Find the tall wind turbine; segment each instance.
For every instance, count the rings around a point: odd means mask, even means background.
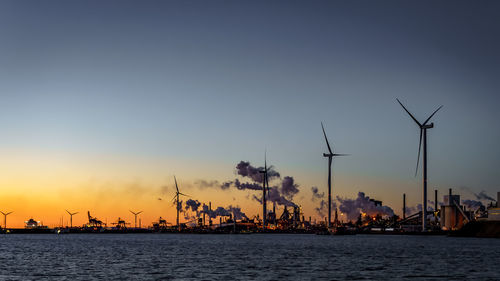
[[[334,157],[341,156],[347,156],[350,154],[341,154],[333,153],[328,141],[323,124],[321,121],[321,124],[326,143],[329,151],[329,153],[323,153],[323,157],[328,157],[328,227],[332,226],[331,225],[331,171],[332,161]]]
[[[178,186],[175,175],[174,178],[176,189],[176,193],[173,199],[176,203],[176,208],[177,214],[176,221],[179,231],[180,231],[179,217],[180,207],[181,209],[179,198],[180,195],[187,196],[189,196],[184,194],[179,191]]]
[[[420,123],[406,108],[398,99],[396,99],[398,102],[413,120],[418,125],[420,129],[419,146],[418,152],[417,163],[415,172],[415,176],[417,175],[419,163],[422,142],[423,140],[423,187],[422,210],[422,231],[426,231],[427,225],[426,221],[427,201],[427,129],[434,128],[434,123],[427,124],[437,111],[439,111],[444,105],[439,106],[423,123]]]
[[[259,171],[262,175],[263,173],[263,193],[262,197],[263,209],[263,230],[265,230],[267,225],[267,207],[266,188],[268,193],[269,191],[268,176],[267,159],[266,152],[265,154],[265,166],[263,171]],[[266,187],[267,184],[267,189]]]
[[[1,211],[0,212],[4,217],[4,229],[8,228],[6,226],[6,220],[8,215],[14,212],[11,212],[13,211],[5,213]]]
[[[79,214],[77,213],[79,212],[72,213],[67,210],[66,211],[70,216],[70,226],[72,229],[72,219],[73,215]]]
[[[137,228],[137,216],[143,212],[144,211],[134,212],[130,210],[129,210],[133,215],[134,213],[135,221],[134,228]]]

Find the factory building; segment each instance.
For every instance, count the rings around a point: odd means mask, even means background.
[[[497,192],[497,200],[496,207],[494,207],[492,206],[488,208],[488,216],[487,220],[490,221],[500,221],[500,192]]]
[[[470,212],[466,211],[465,206],[460,206],[460,195],[453,195],[450,188],[449,195],[444,195],[444,205],[441,206],[441,228],[444,230],[454,230],[459,229],[466,223],[470,220]]]

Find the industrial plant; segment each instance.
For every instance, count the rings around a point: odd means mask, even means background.
[[[328,159],[327,201],[323,200],[317,202],[319,206],[316,210],[324,219],[312,221],[312,216],[306,216],[301,206],[293,202],[294,195],[299,192],[293,178],[289,176],[282,177],[267,161],[267,152],[264,153],[264,167],[254,167],[249,162],[241,161],[236,166],[236,173],[249,181],[244,183],[238,179],[222,183],[219,188],[223,190],[233,187],[238,190],[249,190],[261,192],[261,198],[253,194],[253,199],[262,206],[262,213],[250,218],[237,206],[220,207],[212,208],[212,202],[205,204],[181,192],[176,178],[174,175],[175,193],[171,201],[176,211],[175,222],[170,222],[160,216],[157,221],[143,227],[140,215],[144,212],[128,210],[133,216],[133,221],[128,221],[122,216],[110,223],[104,222],[87,211],[87,222],[79,226],[73,225],[73,217],[79,213],[65,210],[69,217],[69,224],[63,225],[62,218],[59,226],[50,228],[32,217],[27,220],[24,228],[8,228],[7,218],[12,212],[0,212],[3,216],[3,225],[0,229],[1,233],[55,233],[59,234],[74,233],[189,233],[238,234],[261,233],[297,233],[325,235],[386,234],[450,235],[487,237],[500,237],[500,191],[496,200],[488,196],[482,196],[490,202],[485,206],[480,201],[464,200],[450,188],[440,201],[438,190],[434,190],[434,201],[428,200],[427,195],[428,180],[427,175],[427,130],[434,127],[434,123],[428,123],[431,119],[443,106],[439,106],[422,124],[415,118],[399,99],[395,99],[419,127],[420,134],[415,177],[418,173],[422,148],[422,203],[415,207],[407,207],[407,194],[402,194],[403,201],[402,216],[397,216],[391,207],[382,205],[382,201],[369,197],[360,191],[355,199],[340,198],[332,199],[332,158],[350,155],[335,153],[327,137],[324,124],[320,123],[328,152],[322,155]],[[313,187],[313,199],[322,199],[325,194]],[[270,181],[281,180],[280,184],[270,186]],[[181,213],[185,214],[185,220],[181,222]],[[188,198],[184,203],[181,198]],[[191,215],[186,215],[189,210]],[[339,219],[339,215],[345,219]]]

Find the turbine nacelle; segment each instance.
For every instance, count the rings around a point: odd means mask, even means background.
[[[423,125],[422,124],[421,129],[429,129],[434,127],[434,123],[431,123],[427,125]]]

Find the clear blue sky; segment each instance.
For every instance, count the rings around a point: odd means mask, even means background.
[[[335,162],[335,176],[365,177],[390,181],[410,181],[415,187],[415,194],[420,195],[419,180],[413,177],[418,145],[418,128],[395,101],[397,96],[419,119],[424,119],[439,105],[445,106],[434,118],[435,128],[429,131],[429,174],[431,185],[442,188],[466,186],[478,192],[484,190],[491,195],[500,189],[498,170],[500,162],[500,110],[500,3],[495,1],[341,1],[64,1],[1,1],[0,6],[0,142],[1,150],[40,150],[153,157],[175,157],[188,161],[215,162],[228,167],[229,172],[239,160],[248,160],[258,165],[266,148],[272,163],[289,174],[297,173],[304,188],[326,182],[326,160],[321,156],[326,150],[320,126],[322,120],[335,149],[353,156]]]

